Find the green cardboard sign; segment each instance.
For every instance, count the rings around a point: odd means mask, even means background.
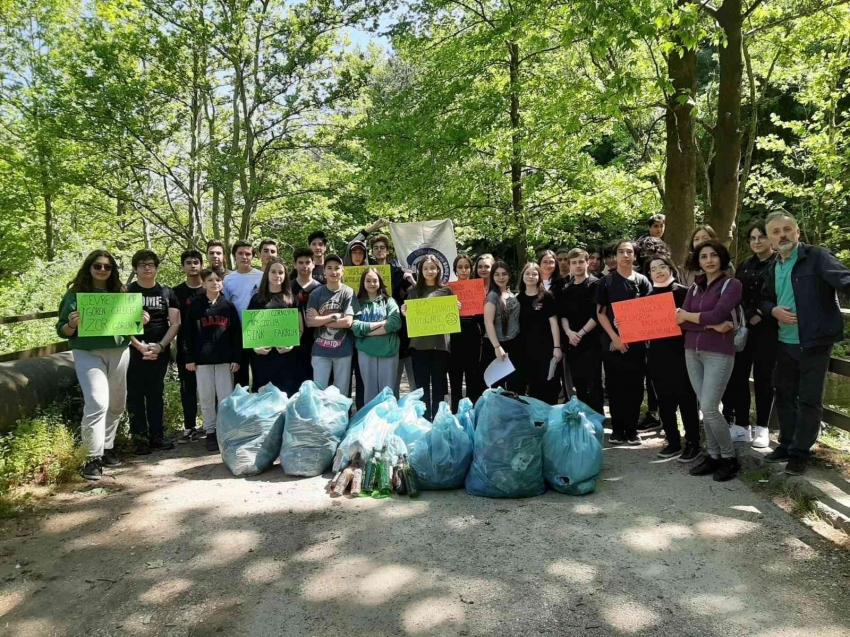
[[[299,313],[298,309],[280,309],[244,310],[242,320],[243,348],[285,347],[296,346],[300,344]]]
[[[143,333],[143,298],[141,293],[77,293],[77,310],[80,315],[80,322],[78,328],[78,337],[117,336],[139,335]]]
[[[408,334],[411,338],[415,337],[457,333],[461,331],[459,318],[458,299],[455,295],[411,300],[406,300],[407,312],[406,316]]]

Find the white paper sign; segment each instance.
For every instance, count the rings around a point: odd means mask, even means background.
[[[489,364],[484,373],[484,379],[487,386],[491,387],[500,380],[515,371],[515,368],[508,356],[504,361],[501,361],[497,358]]]

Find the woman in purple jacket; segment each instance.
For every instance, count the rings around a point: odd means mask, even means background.
[[[733,369],[735,356],[733,325],[731,321],[731,314],[741,302],[742,288],[740,281],[725,274],[731,260],[727,248],[717,240],[708,240],[696,247],[688,265],[692,270],[701,270],[705,274],[698,276],[689,290],[683,306],[677,312],[677,321],[685,332],[686,363],[689,377],[703,412],[708,452],[703,461],[689,471],[694,476],[714,474],[714,481],[728,481],[739,471],[728,424],[720,410],[720,403]]]

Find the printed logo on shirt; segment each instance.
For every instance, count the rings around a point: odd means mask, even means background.
[[[229,324],[229,318],[225,316],[214,315],[212,316],[205,316],[200,319],[200,323],[202,328],[213,327],[221,327],[226,329]]]
[[[330,349],[338,349],[342,346],[348,330],[343,328],[336,328],[325,325],[317,328],[315,341],[318,346]],[[334,297],[320,307],[319,312],[319,316],[328,316],[336,313],[341,315],[343,311],[342,305]]]
[[[156,296],[143,296],[143,305],[147,308],[159,308],[163,307],[163,298],[161,294]]]

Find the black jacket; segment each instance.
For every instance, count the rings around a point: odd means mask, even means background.
[[[748,323],[754,316],[761,316],[763,325],[776,329],[776,320],[769,314],[763,314],[762,309],[764,301],[763,294],[767,273],[770,272],[773,277],[775,272],[771,266],[776,257],[775,253],[768,259],[762,262],[757,255],[753,255],[742,261],[738,266],[735,276],[742,284],[742,300],[741,305]]]
[[[821,247],[808,245],[801,242],[798,247],[798,256],[791,275],[793,292],[797,308],[797,316],[801,347],[810,347],[833,344],[843,339],[844,326],[836,291],[850,292],[850,270],[827,250]],[[775,279],[775,266],[780,258],[776,257],[765,274],[764,299],[762,310],[765,315],[770,315],[773,308],[777,306]]]
[[[187,312],[187,321],[184,327],[184,355],[186,363],[205,364],[241,363],[242,337],[241,324],[238,312],[235,307],[221,294],[214,306],[205,295],[192,301]]]

